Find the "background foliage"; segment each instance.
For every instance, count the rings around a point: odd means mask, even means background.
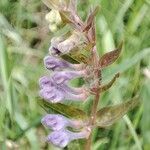
[[[40,123],[41,116],[46,112],[37,104],[38,94],[38,81],[39,77],[46,73],[46,72],[43,66],[43,57],[47,54],[51,38],[54,34],[49,32],[47,23],[44,18],[45,14],[50,10],[39,0],[1,0],[0,3],[0,149],[17,149],[21,150],[26,149],[57,149],[53,147],[45,144],[44,139],[46,132]],[[141,105],[129,113],[125,117],[110,128],[104,129],[97,129],[94,131],[93,142],[93,150],[114,150],[129,150],[140,149],[150,150],[150,119],[149,115],[150,111],[150,79],[142,73],[145,68],[150,68],[150,15],[150,2],[147,0],[91,0],[81,0],[79,6],[79,12],[84,20],[89,8],[97,4],[101,6],[101,9],[97,16],[96,22],[97,30],[97,45],[100,55],[115,48],[122,39],[124,41],[124,45],[122,55],[118,61],[106,70],[103,71],[103,81],[106,82],[117,72],[121,72],[121,76],[109,91],[102,95],[101,103],[99,107],[102,107],[111,104],[118,103],[127,99],[138,93],[142,101]],[[75,141],[69,145],[69,149],[73,150],[79,149],[79,141]],[[84,109],[88,109],[91,99],[84,105]],[[80,84],[79,80],[74,84]]]

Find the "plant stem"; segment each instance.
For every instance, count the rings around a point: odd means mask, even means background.
[[[94,59],[93,65],[95,69],[94,76],[94,80],[96,81],[94,86],[95,92],[96,93],[95,96],[91,110],[90,120],[89,125],[91,127],[91,131],[92,129],[92,127],[95,123],[96,119],[97,108],[99,101],[100,98],[100,94],[99,90],[100,84],[99,80],[101,73],[100,75],[99,65],[98,67],[99,58],[95,47],[93,50],[93,61]],[[92,138],[92,131],[91,132],[91,133],[88,139],[87,140],[85,147],[85,150],[91,150]]]
[[[96,116],[97,108],[100,96],[100,95],[97,91],[97,94],[96,94],[94,102],[92,108],[91,118],[90,122],[90,126],[93,126],[95,124]],[[85,148],[85,150],[91,150],[92,138],[92,130],[91,133],[88,139],[87,140]]]

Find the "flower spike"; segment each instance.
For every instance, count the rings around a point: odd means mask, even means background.
[[[41,102],[43,107],[49,107],[60,114],[48,114],[43,117],[41,121],[42,125],[53,131],[47,136],[46,140],[47,142],[56,146],[62,148],[66,147],[71,141],[79,139],[87,139],[85,150],[91,150],[91,131],[101,122],[106,122],[103,126],[107,126],[111,121],[117,120],[114,117],[117,112],[121,112],[122,108],[118,107],[118,111],[116,106],[113,107],[113,113],[112,115],[104,113],[103,112],[110,110],[111,107],[105,108],[98,111],[98,107],[101,93],[111,87],[111,86],[119,75],[118,73],[107,85],[102,85],[102,69],[112,64],[119,56],[121,52],[122,44],[115,50],[107,53],[100,57],[100,56],[96,47],[97,43],[96,36],[97,34],[95,26],[95,17],[99,9],[98,5],[91,13],[90,13],[85,22],[80,17],[77,12],[77,0],[43,0],[46,5],[51,9],[51,12],[46,15],[46,19],[49,24],[49,28],[55,32],[59,27],[64,26],[68,24],[71,25],[71,28],[67,28],[63,34],[57,37],[53,37],[50,42],[49,55],[44,58],[44,65],[50,75],[41,77],[39,80],[40,91],[39,92],[40,97],[45,100]],[[94,96],[91,109],[85,112],[79,108],[75,108],[70,105],[64,104],[66,101],[83,102],[88,99],[91,95]],[[83,81],[80,87],[73,87],[71,84],[73,79],[78,79]],[[88,112],[91,114],[88,117]],[[107,117],[109,120],[106,123]],[[51,104],[53,103],[59,103],[57,104]],[[102,112],[101,114],[97,112]]]

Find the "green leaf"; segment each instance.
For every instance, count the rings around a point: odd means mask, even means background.
[[[58,7],[59,1],[57,0],[56,1],[52,0],[42,0],[43,2],[48,8],[53,9],[58,9]]]
[[[121,118],[129,111],[139,104],[139,97],[137,96],[135,96],[132,100],[119,104],[113,106],[105,107],[101,109],[97,112],[97,116],[96,125],[100,127],[106,127],[111,125]]]
[[[60,9],[64,9],[65,5],[66,7],[69,2],[68,0],[61,0],[63,1],[57,0],[42,0],[43,2],[48,8],[53,9],[59,10]]]
[[[109,83],[100,87],[100,91],[103,92],[107,90],[113,85],[116,80],[120,75],[118,72]]]
[[[71,18],[71,12],[70,11],[66,11],[60,10],[62,11],[59,11],[61,18],[64,23],[74,23],[72,19]]]
[[[55,103],[54,105],[54,103],[50,103],[40,99],[41,100],[38,100],[39,105],[43,108],[44,108],[47,113],[51,112],[49,111],[55,111],[53,112],[61,114],[69,118],[80,119],[87,119],[87,116],[85,112],[84,111],[73,106],[63,104],[59,103]]]

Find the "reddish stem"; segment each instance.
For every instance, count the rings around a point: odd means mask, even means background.
[[[100,96],[99,88],[100,86],[99,77],[100,79],[100,72],[98,67],[98,63],[99,59],[96,49],[96,47],[94,47],[93,52],[93,61],[94,59],[93,65],[95,69],[94,76],[94,80],[96,81],[94,86],[95,92],[95,94],[96,92],[95,97],[93,101],[93,104],[91,110],[91,115],[89,125],[92,129],[92,127],[95,123],[96,119],[97,107],[99,102]],[[91,133],[88,139],[87,140],[85,147],[85,150],[91,150],[92,138],[92,130],[91,128]]]

